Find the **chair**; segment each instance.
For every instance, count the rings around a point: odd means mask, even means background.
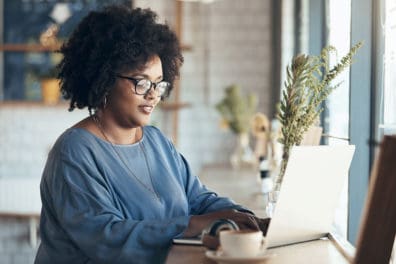
[[[396,232],[396,140],[396,136],[385,136],[382,142],[378,158],[374,165],[371,175],[369,190],[363,216],[363,220],[360,227],[359,234],[356,246],[356,253],[353,262],[356,264],[389,263]]]

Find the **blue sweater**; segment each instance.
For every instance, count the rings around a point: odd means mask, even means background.
[[[233,208],[239,210],[245,210],[240,206],[234,204],[230,199],[219,197],[213,192],[207,189],[191,172],[187,162],[181,154],[177,152],[171,142],[156,127],[148,126],[143,128],[143,138],[133,145],[112,145],[83,129],[71,128],[60,136],[50,153],[41,180],[41,191],[42,207],[40,227],[41,243],[34,263],[162,263],[173,238],[181,236],[188,225],[191,215],[197,215],[219,210]]]

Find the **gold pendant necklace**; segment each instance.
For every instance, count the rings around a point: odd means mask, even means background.
[[[132,170],[127,164],[127,163],[122,156],[117,150],[113,143],[110,141],[104,132],[103,128],[97,116],[95,114],[91,116],[93,120],[96,125],[105,139],[109,142],[113,150],[125,167],[130,173],[137,181],[140,184],[151,193],[160,201],[160,197],[158,193],[155,191],[150,168],[148,161],[147,155],[143,145],[139,140],[138,144],[143,153],[148,172],[148,173],[152,187],[153,188],[151,188],[138,178]]]

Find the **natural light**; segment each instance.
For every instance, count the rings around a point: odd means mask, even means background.
[[[348,144],[349,130],[349,69],[343,72],[335,81],[333,84],[341,82],[341,84],[333,93],[329,98],[327,102],[328,111],[328,115],[326,122],[328,125],[328,141],[330,145],[339,144]],[[348,52],[350,48],[350,26],[345,25],[350,25],[351,11],[351,0],[333,0],[329,2],[329,44],[335,47],[338,52],[331,57],[331,64],[338,60]],[[335,228],[337,233],[345,238],[347,237],[348,202],[348,179],[346,179],[338,207],[335,214]]]
[[[396,0],[387,0],[386,3],[385,31],[385,45],[384,68],[384,88],[382,96],[383,96],[383,118],[382,123],[380,126],[380,133],[385,134],[396,134],[396,76],[395,72],[396,66]]]

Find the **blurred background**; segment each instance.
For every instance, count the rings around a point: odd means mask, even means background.
[[[346,54],[353,45],[360,41],[364,43],[354,60],[352,68],[339,76],[340,86],[325,103],[321,119],[324,135],[321,140],[323,144],[355,144],[357,149],[343,195],[339,219],[341,234],[354,244],[369,180],[371,166],[376,154],[376,145],[384,134],[395,134],[396,127],[396,0],[203,0],[199,1],[159,0],[108,1],[102,0],[1,0],[0,39],[0,245],[0,263],[32,263],[39,241],[37,230],[41,205],[38,186],[48,152],[56,139],[64,130],[88,115],[87,109],[68,112],[68,103],[50,88],[44,88],[46,82],[54,77],[53,67],[62,59],[55,51],[87,13],[111,3],[117,3],[135,7],[151,8],[158,13],[160,21],[165,21],[177,32],[182,46],[185,62],[181,70],[181,76],[172,95],[154,113],[152,124],[160,128],[176,145],[178,149],[188,160],[194,173],[198,175],[208,167],[227,166],[236,143],[235,134],[226,127],[216,106],[224,97],[225,89],[231,85],[238,86],[242,95],[252,94],[257,100],[256,111],[265,115],[273,125],[272,130],[276,129],[276,107],[280,99],[287,66],[294,55],[301,53],[318,55],[325,45],[334,45],[338,52],[334,60]],[[257,142],[252,132],[249,136],[252,150]]]

